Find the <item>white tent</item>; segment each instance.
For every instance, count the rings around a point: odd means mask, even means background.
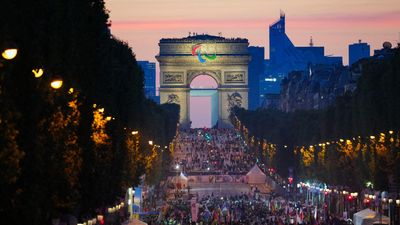
[[[264,184],[266,181],[266,176],[257,165],[254,165],[253,167],[246,175],[247,180],[249,184]]]
[[[353,217],[353,221],[354,225],[372,225],[375,223],[380,221],[380,215],[379,215],[374,211],[371,210],[367,208],[354,214]],[[386,223],[389,224],[389,218],[383,215],[382,216],[382,223]]]

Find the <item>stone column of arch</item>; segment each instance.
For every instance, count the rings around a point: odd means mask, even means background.
[[[208,75],[215,79],[218,85],[218,98],[219,102],[218,111],[218,127],[223,128],[232,127],[229,117],[231,108],[236,105],[248,109],[248,65],[250,58],[248,51],[248,40],[239,38],[229,39],[223,37],[207,35],[197,35],[183,38],[179,38],[161,39],[159,43],[160,49],[159,55],[156,56],[160,66],[160,103],[175,103],[180,105],[180,127],[185,128],[190,128],[190,83],[196,76],[203,75]]]

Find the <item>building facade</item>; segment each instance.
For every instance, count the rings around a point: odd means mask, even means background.
[[[324,47],[320,46],[314,46],[312,39],[312,37],[308,46],[295,46],[285,32],[285,14],[281,13],[279,20],[272,24],[269,28],[270,59],[265,61],[265,70],[264,75],[260,80],[260,98],[259,103],[263,102],[266,95],[269,94],[276,94],[280,92],[280,85],[283,78],[287,77],[288,74],[293,71],[308,71],[311,65],[332,65],[343,66],[342,57],[332,56],[325,56]]]
[[[350,44],[349,47],[348,52],[349,50],[349,66],[353,65],[354,63],[363,58],[367,58],[370,57],[370,45],[369,47],[368,43],[362,43],[360,39],[358,43],[356,43]]]
[[[140,66],[144,73],[144,81],[145,79],[144,88],[146,98],[151,99],[156,99],[156,64],[155,62],[143,61],[137,61],[138,65]]]
[[[257,109],[260,105],[260,85],[259,85],[261,77],[263,77],[264,71],[264,65],[265,51],[264,47],[249,46],[249,53],[251,57],[251,62],[250,60],[248,71],[249,69],[249,110],[253,110]]]
[[[230,114],[233,107],[237,106],[248,109],[248,64],[250,60],[248,49],[249,44],[247,39],[237,38],[226,38],[218,36],[204,35],[195,35],[182,38],[167,38],[161,39],[159,43],[160,51],[156,58],[160,65],[160,103],[174,103],[180,105],[180,127],[185,128],[189,128],[191,124],[190,115],[190,93],[191,89],[190,84],[197,76],[206,75],[214,79],[218,85],[217,89],[218,99],[218,117],[217,126],[221,128],[233,126],[230,121]]]

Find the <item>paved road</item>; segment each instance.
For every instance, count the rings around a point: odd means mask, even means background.
[[[198,193],[198,194],[200,198],[205,195],[211,195],[213,192],[214,196],[220,196],[222,196],[221,197],[233,195],[237,195],[242,193],[246,193],[250,192],[250,188],[249,185],[242,183],[194,183],[190,182],[189,185],[191,187],[190,192],[193,194]]]

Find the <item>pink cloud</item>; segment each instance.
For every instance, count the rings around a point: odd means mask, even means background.
[[[136,30],[142,30],[165,29],[200,28],[217,28],[224,27],[233,28],[237,27],[246,28],[254,28],[263,27],[269,22],[266,20],[228,20],[218,21],[196,20],[167,20],[165,21],[113,21],[112,25],[112,29],[118,29],[125,30],[123,29]]]
[[[154,30],[177,29],[186,29],[205,28],[209,29],[218,28],[244,28],[248,29],[265,28],[278,19],[276,18],[255,18],[242,20],[236,19],[226,20],[202,20],[198,19],[186,20],[169,20],[135,21],[113,21],[112,25],[112,29],[121,30]],[[303,16],[297,16],[287,17],[287,26],[298,28],[323,27],[334,27],[351,28],[355,26],[369,27],[392,28],[400,27],[400,11],[392,11],[390,12],[370,15],[337,15],[331,14]]]

